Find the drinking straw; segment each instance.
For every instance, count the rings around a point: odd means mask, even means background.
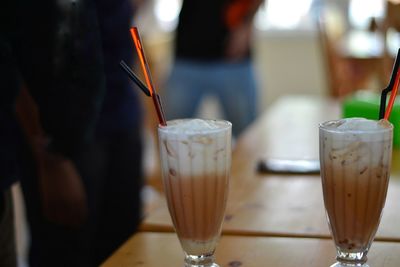
[[[380,105],[379,119],[384,119],[388,120],[393,107],[394,103],[397,93],[400,80],[400,71],[399,67],[400,63],[400,50],[399,48],[393,68],[390,81],[388,86],[383,90],[382,89]],[[386,101],[387,95],[390,91],[391,93],[387,109],[386,108]]]
[[[388,120],[390,116],[390,114],[392,110],[397,93],[399,84],[400,70],[398,70],[396,76],[396,78],[394,86],[391,94],[390,97],[389,101],[388,106],[385,113],[384,119]]]
[[[159,122],[162,126],[166,126],[166,122],[159,95],[156,93],[155,88],[152,81],[150,71],[145,55],[140,36],[137,27],[132,27],[130,30],[132,37],[134,41],[135,47],[139,56],[139,57],[141,64],[142,69],[143,69],[147,85],[148,88],[150,92],[150,96],[152,97],[153,103],[155,107]]]
[[[127,73],[129,78],[134,82],[135,82],[138,87],[144,92],[146,96],[151,96],[150,93],[149,89],[143,83],[124,61],[122,59],[120,62],[120,65],[125,72]]]

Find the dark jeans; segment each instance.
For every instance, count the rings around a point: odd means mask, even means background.
[[[15,236],[14,219],[13,204],[12,199],[11,188],[4,191],[0,191],[0,267],[17,267],[16,247]]]
[[[142,143],[139,134],[133,131],[124,133],[118,133],[106,138],[98,138],[79,158],[74,161],[84,181],[87,194],[89,209],[89,218],[87,223],[79,229],[70,229],[50,222],[45,219],[41,211],[37,179],[32,160],[29,156],[28,150],[25,151],[25,171],[21,180],[22,187],[26,203],[27,213],[31,234],[31,243],[29,259],[30,267],[62,266],[75,267],[83,267],[97,266],[103,261],[136,231],[141,219],[142,207],[140,197],[142,185]]]

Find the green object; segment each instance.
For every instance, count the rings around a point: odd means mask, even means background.
[[[360,117],[364,118],[377,120],[379,118],[380,98],[380,94],[372,92],[365,91],[361,91],[355,93],[349,97],[345,98],[342,104],[342,117],[346,118],[355,117]],[[394,126],[393,139],[394,147],[400,147],[400,99],[396,98],[395,102],[392,109],[389,120]],[[391,97],[388,93],[387,100]]]

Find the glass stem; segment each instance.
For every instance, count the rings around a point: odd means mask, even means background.
[[[215,263],[215,259],[214,254],[196,255],[190,255],[186,254],[185,256],[185,260],[184,261],[185,263],[184,267],[220,267]]]
[[[341,266],[345,266],[364,267],[369,265],[366,265],[367,259],[367,251],[363,252],[345,252],[338,250],[336,259],[340,265]]]

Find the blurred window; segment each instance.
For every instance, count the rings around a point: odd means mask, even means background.
[[[179,14],[181,8],[182,0],[157,0],[155,1],[154,10],[155,16],[158,23],[162,30],[169,31],[170,31],[174,30],[177,25],[178,18]]]
[[[314,0],[268,0],[261,6],[256,16],[255,25],[258,29],[263,30],[275,29],[278,30],[290,30],[302,28],[308,28],[311,26],[312,18],[311,13],[313,2],[318,2]]]
[[[372,18],[379,20],[383,19],[384,15],[385,5],[385,0],[350,0],[349,5],[349,21],[350,25],[354,28],[361,29],[367,29]]]

